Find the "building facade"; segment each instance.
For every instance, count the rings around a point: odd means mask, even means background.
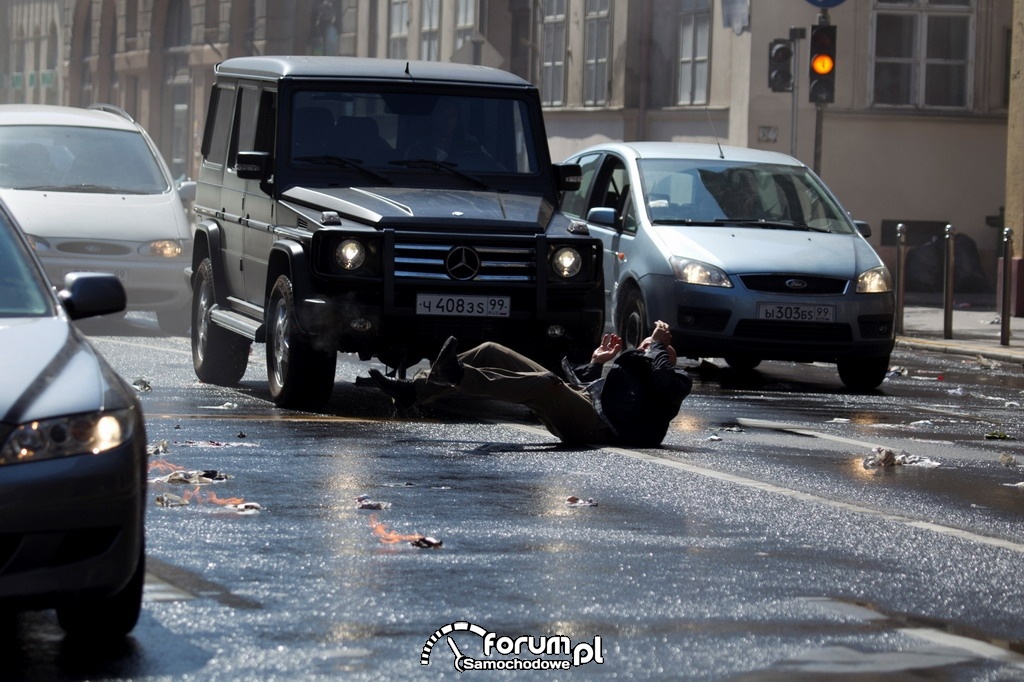
[[[500,67],[537,83],[544,101],[552,158],[560,159],[594,142],[645,139],[716,142],[789,152],[818,170],[853,215],[873,226],[872,242],[891,265],[895,257],[895,224],[905,223],[913,245],[941,233],[947,223],[976,243],[987,277],[995,284],[1000,230],[1002,206],[1020,203],[1007,196],[1007,129],[1010,110],[1013,14],[1019,0],[733,0],[6,0],[0,8],[0,102],[43,102],[77,105],[108,101],[125,109],[147,127],[177,175],[193,176],[214,65],[227,57],[254,54],[320,54],[458,61]],[[812,26],[824,22],[836,27],[834,100],[822,106],[808,100],[808,36]],[[774,91],[769,84],[769,48],[773,41],[793,38],[793,91]]]

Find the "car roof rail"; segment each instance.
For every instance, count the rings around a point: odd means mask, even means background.
[[[135,121],[131,115],[123,109],[115,105],[106,103],[96,103],[88,106],[87,109],[94,110],[103,111],[116,114],[124,118],[131,123],[135,123]]]

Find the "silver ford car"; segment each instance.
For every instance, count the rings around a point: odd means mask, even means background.
[[[586,149],[566,161],[581,165],[583,177],[579,190],[563,194],[563,211],[586,222],[592,235],[599,236],[604,244],[605,291],[608,319],[629,345],[635,345],[655,319],[669,321],[678,355],[693,358],[723,358],[730,366],[749,370],[766,360],[836,363],[842,383],[854,390],[873,390],[884,380],[894,342],[894,296],[891,274],[865,238],[871,234],[867,224],[855,223],[833,194],[809,168],[792,157],[773,152],[707,144],[638,142],[606,144]]]

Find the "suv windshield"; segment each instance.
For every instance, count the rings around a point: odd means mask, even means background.
[[[643,159],[638,162],[648,213],[652,222],[660,224],[712,224],[790,227],[851,234],[852,229],[839,207],[824,190],[819,181],[804,168],[784,165],[740,163],[730,161],[679,159]]]
[[[138,194],[158,194],[168,190],[169,186],[146,140],[138,132],[90,127],[46,125],[0,126],[0,187],[27,190]]]
[[[335,165],[356,165],[388,172],[404,168],[437,173],[439,164],[466,174],[536,174],[538,166],[530,126],[528,102],[512,98],[397,92],[298,90],[292,96],[292,138],[290,164],[297,169],[328,167],[332,158],[345,160]]]

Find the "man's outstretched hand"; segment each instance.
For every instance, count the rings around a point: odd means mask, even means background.
[[[591,362],[598,364],[603,364],[611,360],[622,350],[623,344],[622,339],[616,334],[610,333],[603,336],[601,345],[592,353]]]

